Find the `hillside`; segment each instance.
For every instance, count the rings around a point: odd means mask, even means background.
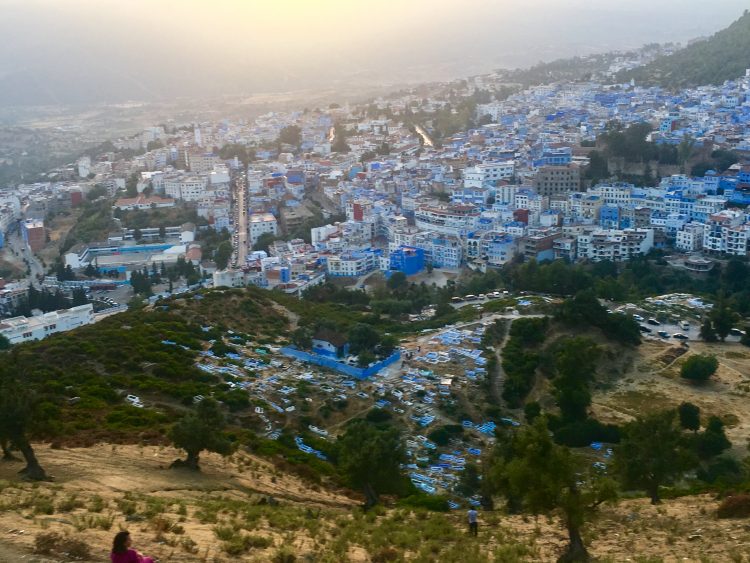
[[[11,370],[36,391],[41,401],[38,409],[44,419],[36,434],[68,444],[90,444],[100,440],[116,442],[160,442],[165,429],[193,400],[195,395],[214,395],[238,411],[250,406],[246,396],[232,390],[220,372],[213,373],[198,369],[196,365],[199,357],[212,349],[220,359],[238,346],[247,346],[252,352],[274,342],[287,342],[289,323],[285,310],[258,291],[227,290],[207,292],[175,299],[149,310],[133,311],[111,316],[95,324],[15,347],[12,352],[12,362],[4,362],[0,370]],[[122,401],[125,394],[137,394],[154,408],[138,409]],[[263,354],[251,352],[258,360]]]
[[[553,561],[566,541],[558,520],[490,512],[481,512],[479,538],[467,536],[462,513],[430,513],[420,509],[382,508],[365,514],[355,506],[358,500],[338,491],[317,490],[252,455],[236,454],[226,461],[215,455],[206,456],[202,474],[169,471],[165,468],[177,453],[170,448],[102,445],[89,448],[42,450],[57,481],[52,483],[33,484],[14,482],[19,463],[0,463],[0,529],[0,560],[26,560],[35,547],[45,563],[71,560],[60,555],[62,550],[77,546],[83,561],[104,561],[113,533],[123,527],[131,532],[137,549],[166,563],[253,561],[295,561],[358,562],[408,561],[458,563]],[[750,535],[744,520],[716,520],[717,500],[706,494],[669,500],[659,507],[650,506],[646,499],[624,500],[614,506],[607,506],[589,530],[593,556],[602,561],[742,561]]]
[[[568,299],[524,293],[445,310],[443,316],[406,323],[401,315],[376,313],[384,302],[358,293],[322,287],[302,300],[256,288],[200,290],[158,302],[152,307],[115,315],[94,325],[12,348],[0,376],[13,376],[35,392],[34,419],[28,430],[40,462],[53,482],[26,483],[18,478],[21,460],[0,460],[0,529],[0,560],[19,558],[33,549],[40,561],[64,561],[63,552],[78,551],[81,560],[103,560],[113,531],[128,527],[140,549],[165,561],[321,561],[429,561],[464,562],[553,560],[565,548],[566,536],[556,509],[546,520],[515,512],[498,474],[509,436],[523,436],[541,423],[543,435],[565,445],[586,487],[592,478],[617,475],[618,444],[629,422],[644,414],[689,403],[699,406],[704,430],[679,433],[687,449],[706,435],[713,416],[720,418],[732,443],[732,459],[741,464],[750,427],[746,373],[750,373],[750,355],[738,342],[682,344],[641,336],[634,318],[608,309],[592,291],[580,291]],[[713,475],[744,488],[746,472],[715,456],[661,485],[664,506],[650,507],[637,486],[621,486],[619,502],[602,507],[583,529],[593,557],[606,560],[648,557],[673,561],[700,552],[717,561],[729,560],[750,538],[743,521],[715,520],[723,488]],[[401,362],[362,382],[279,354],[279,347],[322,324],[350,337],[389,338],[402,348]],[[202,452],[199,472],[169,466],[185,453],[173,447],[174,429],[212,403],[217,399],[223,413],[219,431],[232,447]],[[582,272],[535,264],[514,272],[515,283],[554,283],[561,289],[585,282]],[[699,386],[678,376],[682,364],[700,351],[716,355],[719,370],[711,381]],[[680,306],[640,302],[635,311],[667,321],[675,315],[697,322],[696,312]],[[388,475],[378,486],[380,503],[364,513],[360,505],[371,497],[358,472]],[[468,505],[480,506],[480,536],[476,540],[465,533],[465,512]],[[397,288],[395,295],[416,297],[430,288]],[[496,278],[476,278],[465,283],[498,283]],[[128,404],[125,394],[135,394],[143,404]]]
[[[638,84],[659,85],[672,89],[709,84],[720,84],[727,80],[732,80],[744,75],[746,69],[750,67],[750,13],[746,11],[741,17],[729,26],[705,40],[698,41],[668,56],[659,57],[649,64],[632,70],[622,72],[618,76],[619,82],[626,82],[634,79]]]
[[[525,87],[530,87],[557,82],[578,82],[591,80],[598,75],[605,72],[616,59],[618,55],[614,53],[593,54],[585,57],[577,57],[558,59],[548,62],[541,62],[528,68],[522,68],[511,70],[503,70],[499,71],[502,77],[511,83],[517,83]]]

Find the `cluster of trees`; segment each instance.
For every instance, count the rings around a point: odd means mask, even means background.
[[[81,214],[74,226],[69,231],[60,249],[61,255],[78,243],[85,243],[102,240],[106,239],[109,233],[116,228],[116,224],[113,219],[109,200],[102,200],[93,202],[85,201],[81,210]]]
[[[296,148],[298,148],[301,143],[301,130],[299,126],[292,124],[281,129],[277,141],[278,145],[285,144],[290,145]]]
[[[697,354],[691,356],[682,364],[680,374],[682,378],[692,381],[700,383],[707,381],[718,370],[718,361],[715,356],[707,354]]]
[[[697,177],[703,177],[708,170],[713,170],[721,173],[740,160],[738,154],[733,151],[722,149],[715,149],[710,156],[710,160],[703,160],[695,164],[691,169],[691,175]]]
[[[717,417],[710,417],[704,429],[700,432],[700,409],[686,402],[677,410],[657,412],[639,418],[623,426],[621,442],[616,445],[611,477],[565,446],[556,443],[549,431],[549,422],[543,417],[537,417],[532,424],[515,432],[500,430],[497,435],[498,441],[489,459],[479,488],[485,496],[500,495],[505,497],[509,511],[548,515],[558,514],[568,534],[569,544],[558,561],[582,561],[590,559],[582,535],[584,524],[596,515],[596,510],[602,503],[616,501],[619,490],[644,490],[654,504],[661,502],[660,487],[674,483],[688,472],[696,470],[699,477],[714,482],[720,478],[738,480],[744,476],[742,467],[730,458],[720,457],[731,445],[724,432],[723,423]],[[558,367],[565,372],[567,359]]]
[[[390,154],[391,150],[390,145],[384,141],[373,151],[364,151],[360,159],[360,161],[363,163],[377,159],[378,156],[386,156]]]
[[[684,169],[687,164],[696,154],[696,141],[686,135],[679,144],[656,143],[647,141],[646,137],[653,129],[648,123],[637,123],[623,129],[621,123],[613,122],[609,124],[609,130],[598,137],[597,145],[603,148],[594,150],[589,153],[590,162],[585,175],[593,184],[611,177],[608,162],[609,157],[622,158],[627,162],[639,163],[643,162],[647,163],[642,177],[630,177],[620,174],[619,179],[625,181],[636,181],[645,185],[655,185],[658,180],[654,175],[648,163],[653,162],[663,165],[679,165]],[[708,169],[723,171],[740,159],[733,151],[721,150],[714,150],[709,157],[694,164],[690,171],[693,176],[703,176]]]
[[[77,279],[75,273],[70,265],[63,265],[62,260],[58,260],[54,267],[55,274],[58,281],[73,281]]]
[[[145,266],[141,271],[136,270],[131,273],[130,283],[135,294],[147,297],[153,295],[152,288],[153,285],[163,283],[166,279],[169,284],[169,291],[172,291],[174,282],[181,278],[185,278],[188,285],[193,285],[201,280],[199,269],[190,261],[184,259],[184,257],[179,257],[174,265],[167,266],[162,262],[159,268],[153,263],[150,270]]]
[[[571,326],[592,326],[598,328],[609,338],[624,344],[637,345],[642,341],[638,324],[631,316],[619,313],[610,313],[598,300],[593,290],[585,290],[578,293],[573,297],[565,300],[556,313],[556,318],[560,321]]]
[[[502,71],[509,82],[520,83],[526,87],[555,82],[570,82],[589,81],[594,74],[606,72],[617,56],[613,53],[604,53],[588,56],[559,59],[548,62],[542,62],[530,67]]]
[[[157,208],[146,210],[139,209],[131,210],[114,210],[114,217],[120,219],[125,227],[134,229],[157,228],[163,229],[166,226],[174,226],[181,225],[185,223],[191,223],[197,226],[206,225],[206,219],[199,216],[194,206],[182,204],[171,208]],[[164,231],[159,234],[164,237]]]
[[[195,357],[204,339],[214,338],[216,334],[203,332],[199,324],[189,323],[166,312],[122,313],[116,318],[102,320],[94,326],[81,327],[75,333],[61,334],[43,341],[18,344],[0,356],[0,444],[6,457],[20,451],[27,463],[23,473],[29,479],[42,479],[46,476],[31,446],[31,439],[53,439],[91,430],[108,432],[114,440],[126,439],[134,433],[147,432],[156,436],[168,430],[171,417],[125,405],[116,389],[131,389],[137,392],[162,393],[190,406],[195,395],[210,396],[214,388],[220,397],[224,382],[195,368]],[[175,429],[175,444],[187,450],[189,459],[197,463],[197,450],[181,437],[188,435],[195,441],[205,435],[193,430],[181,434]],[[216,418],[206,417],[201,411],[196,414],[213,430],[223,430]],[[203,449],[218,451],[220,443],[209,436]],[[188,347],[162,345],[163,338]],[[74,407],[69,404],[71,397],[80,397]]]
[[[230,160],[237,157],[245,169],[252,161],[256,160],[256,154],[255,149],[238,143],[230,143],[222,146],[218,151],[219,157],[224,160]]]
[[[69,298],[61,290],[51,291],[46,289],[38,290],[33,285],[28,288],[25,296],[21,298],[13,311],[13,316],[31,316],[33,310],[37,309],[45,312],[49,312],[85,304],[88,302],[85,291],[81,289],[73,290],[72,294]]]
[[[718,340],[724,341],[737,321],[739,316],[730,307],[722,294],[718,302],[706,316],[700,329],[700,335],[703,340],[707,342],[714,342]]]
[[[502,396],[512,408],[520,406],[533,387],[536,377],[536,372],[541,358],[538,347],[544,342],[549,324],[549,320],[546,316],[541,318],[520,318],[511,325],[508,341],[503,349],[502,358],[502,367],[505,373]]]
[[[605,155],[609,157],[618,157],[623,158],[628,162],[641,162],[656,161],[662,164],[676,165],[687,160],[686,156],[690,156],[687,150],[689,145],[687,144],[681,149],[677,146],[666,144],[659,144],[647,141],[647,137],[652,131],[651,125],[645,122],[633,124],[623,129],[620,123],[614,122],[609,124],[609,130],[599,137],[598,142],[606,146]]]
[[[347,137],[350,135],[344,124],[338,123],[334,127],[334,138],[331,147],[331,152],[343,153],[347,153],[351,151],[351,148],[346,141]]]
[[[585,337],[572,337],[555,342],[548,352],[548,363],[552,368],[552,387],[559,414],[548,414],[547,419],[556,441],[561,444],[576,447],[585,446],[595,441],[618,442],[619,432],[616,426],[603,424],[589,416],[589,409],[592,398],[590,389],[595,380],[597,365],[603,351],[594,341]],[[532,414],[536,414],[535,410],[531,409]],[[527,407],[526,412],[528,417],[529,411]]]
[[[349,345],[349,352],[358,357],[359,366],[366,366],[378,359],[391,355],[398,345],[398,340],[395,336],[383,333],[372,325],[362,322],[358,322],[354,324],[339,324],[330,319],[319,319],[311,325],[301,326],[292,333],[291,337],[292,343],[301,349],[310,349],[313,337],[318,331],[327,330],[344,335]]]
[[[529,290],[563,296],[575,295],[583,290],[593,289],[597,297],[622,302],[639,300],[649,296],[675,292],[695,293],[720,302],[718,306],[724,323],[726,315],[735,312],[743,316],[750,315],[750,266],[742,259],[734,257],[728,260],[725,266],[717,263],[705,277],[697,277],[668,265],[657,251],[650,255],[637,257],[622,263],[603,261],[587,264],[573,264],[560,260],[539,263],[533,260],[508,264],[500,272],[488,272],[485,277],[476,278],[478,283],[488,279],[498,287],[504,285],[515,290]]]

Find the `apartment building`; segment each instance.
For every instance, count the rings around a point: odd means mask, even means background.
[[[164,183],[164,192],[167,197],[189,201],[197,201],[202,198],[206,190],[208,182],[207,176],[191,175],[178,175],[165,178]]]
[[[534,178],[534,187],[538,194],[545,196],[550,196],[579,191],[581,183],[580,172],[579,166],[574,163],[562,166],[542,166],[537,172]]]
[[[260,214],[250,214],[248,225],[250,241],[251,245],[255,245],[260,237],[262,235],[268,233],[275,235],[274,236],[278,234],[278,223],[276,217],[270,213],[264,213]]]
[[[71,330],[94,322],[93,304],[86,304],[67,309],[46,313],[38,316],[28,317],[19,316],[0,321],[0,335],[5,336],[13,344],[35,340],[40,340],[52,334]]]
[[[577,258],[595,261],[607,260],[616,261],[628,260],[635,256],[647,254],[654,246],[654,231],[650,229],[629,229],[617,230],[613,229],[607,230],[597,229],[582,234],[577,237]]]
[[[473,230],[477,227],[480,215],[476,207],[467,205],[452,205],[450,206],[421,206],[415,212],[415,223],[418,228],[423,230],[436,232],[445,235],[458,236],[466,232]]]
[[[31,251],[36,253],[42,249],[46,242],[46,230],[43,221],[40,220],[28,219],[21,224],[21,232],[24,240],[31,250]]]

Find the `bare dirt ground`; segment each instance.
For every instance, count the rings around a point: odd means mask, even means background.
[[[36,495],[49,495],[57,499],[75,497],[83,501],[98,495],[108,506],[101,514],[110,514],[110,508],[116,512],[116,502],[126,494],[165,499],[177,499],[188,502],[219,497],[256,502],[267,496],[287,505],[297,505],[314,510],[322,508],[347,509],[357,505],[357,501],[342,494],[310,486],[293,476],[279,472],[269,462],[253,456],[238,453],[227,459],[210,454],[201,457],[201,473],[169,469],[169,464],[180,456],[176,450],[166,447],[115,446],[102,444],[90,448],[52,449],[44,445],[38,445],[38,453],[48,472],[54,479],[53,483],[20,484],[22,491],[3,489],[0,498],[7,503],[11,494],[25,494],[32,489]],[[62,515],[30,514],[28,508],[0,512],[0,548],[32,551],[34,538],[39,532],[53,530],[74,534],[78,509]],[[120,528],[130,528],[135,534],[141,526],[127,522],[119,513],[115,518],[111,530],[86,529],[75,533],[90,545],[97,561],[104,561],[113,534]],[[196,543],[203,558],[215,551],[216,542],[211,526],[192,522],[184,525],[189,536]],[[144,552],[155,554],[164,561],[213,560],[192,558],[183,552],[176,556],[169,556],[175,549],[150,540],[154,535],[139,534],[138,547]],[[20,462],[2,462],[0,466],[0,481],[17,482],[16,472],[23,466]],[[0,549],[0,562],[13,560],[5,557]]]
[[[675,407],[686,401],[700,406],[703,420],[712,415],[721,417],[727,426],[726,433],[738,451],[744,451],[750,435],[750,349],[737,343],[713,343],[691,342],[687,351],[677,344],[646,339],[641,345],[629,370],[613,384],[612,388],[595,392],[593,399],[593,409],[595,416],[601,420],[622,423],[640,414]],[[706,384],[694,384],[679,378],[680,366],[690,354],[709,353],[715,355],[719,361],[719,368],[716,375]]]
[[[17,483],[15,474],[21,463],[0,463],[0,479],[5,480],[0,502],[5,504],[20,495],[55,498],[54,514],[38,514],[26,505],[14,510],[0,510],[0,562],[24,561],[45,563],[59,560],[31,554],[36,535],[54,530],[84,540],[91,547],[91,561],[105,561],[112,534],[122,527],[131,530],[139,550],[167,562],[269,561],[278,547],[286,546],[299,556],[315,554],[341,518],[348,519],[356,501],[340,493],[314,489],[294,477],[276,472],[269,463],[240,453],[227,460],[208,454],[203,461],[203,472],[199,474],[166,469],[178,453],[170,448],[101,445],[89,448],[53,450],[39,445],[39,455],[56,481],[37,485]],[[599,518],[585,533],[593,554],[599,561],[750,561],[750,520],[716,520],[715,511],[718,501],[707,495],[666,500],[662,506],[651,506],[646,499],[626,500],[602,510]],[[199,503],[207,501],[247,501],[255,504],[264,495],[271,495],[285,507],[295,507],[330,525],[313,534],[304,529],[282,528],[262,523],[254,533],[273,540],[273,546],[240,556],[228,556],[222,552],[213,524],[201,521]],[[505,516],[499,513],[480,513],[479,552],[488,554],[486,561],[554,561],[565,543],[565,532],[556,519]],[[180,519],[181,535],[155,531],[154,520],[125,520],[123,498],[148,499],[185,504],[187,508]],[[73,498],[87,503],[98,496],[106,506],[98,515],[113,515],[112,528],[105,530],[79,524],[92,515],[83,507],[59,511],[60,502]],[[509,543],[527,546],[526,556],[494,559],[489,554]],[[351,544],[343,561],[373,561],[365,549]],[[447,515],[459,535],[463,535],[463,512]],[[180,547],[184,537],[196,543],[191,553]]]
[[[70,230],[76,223],[80,215],[80,210],[73,210],[70,214],[66,215],[59,214],[55,216],[51,222],[47,224],[49,241],[39,253],[39,258],[49,264],[53,263],[59,256],[61,246]]]

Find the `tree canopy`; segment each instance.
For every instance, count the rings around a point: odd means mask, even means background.
[[[336,442],[337,459],[341,473],[350,486],[362,490],[366,498],[365,506],[370,507],[378,503],[381,494],[402,492],[404,488],[404,479],[400,466],[406,459],[404,447],[398,429],[392,426],[380,427],[363,420],[356,420],[348,425],[345,432]]]
[[[202,450],[227,455],[231,452],[232,446],[224,430],[226,426],[226,419],[219,405],[214,399],[207,398],[200,401],[195,409],[182,417],[171,429],[169,435],[176,447],[185,450],[187,456],[185,460],[178,460],[173,465],[178,467],[182,466],[195,470],[199,470],[199,457]]]
[[[696,354],[689,357],[682,365],[680,372],[681,377],[696,382],[705,382],[718,370],[718,361],[715,356],[706,354]]]
[[[532,425],[519,431],[512,439],[506,456],[495,469],[502,475],[500,482],[507,486],[507,491],[519,504],[520,508],[533,514],[546,514],[559,513],[567,530],[569,543],[559,561],[583,561],[589,558],[581,533],[585,522],[591,518],[596,507],[603,502],[615,499],[616,493],[612,482],[595,473],[582,473],[583,468],[568,448],[555,444],[547,428],[547,422],[544,417],[539,417]]]

